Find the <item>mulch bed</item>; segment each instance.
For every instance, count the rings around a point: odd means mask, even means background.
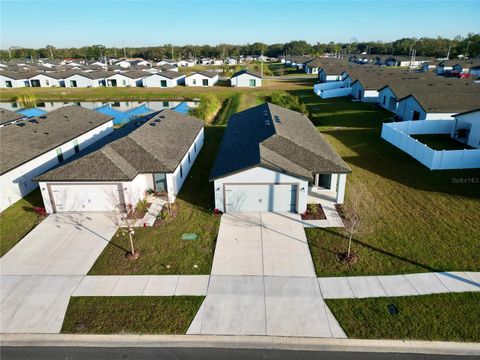
[[[302,220],[322,220],[326,219],[326,217],[320,204],[314,204],[316,211],[314,212],[310,212],[312,211],[308,210],[303,214],[301,216]],[[309,204],[309,208],[313,206]]]
[[[149,207],[153,204],[149,203],[148,202],[146,209],[143,211],[139,211],[135,209],[135,210],[128,213],[127,215],[127,219],[143,219],[143,218],[148,211]]]

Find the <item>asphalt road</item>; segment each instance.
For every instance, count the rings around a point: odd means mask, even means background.
[[[145,360],[154,359],[171,359],[180,360],[184,359],[207,360],[218,360],[222,359],[235,360],[239,359],[254,360],[260,359],[290,360],[310,359],[321,360],[325,359],[332,360],[426,360],[439,359],[444,360],[463,359],[467,360],[480,359],[479,357],[440,355],[405,354],[383,353],[323,352],[319,351],[260,350],[240,349],[191,348],[115,348],[81,347],[2,347],[0,351],[0,359],[5,360],[26,360],[30,359],[47,360],[61,359],[66,360],[77,360],[81,359],[96,360],[107,360],[120,359],[124,360],[137,359]]]

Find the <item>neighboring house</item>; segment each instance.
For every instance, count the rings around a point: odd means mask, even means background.
[[[146,196],[146,192],[151,189],[168,196],[168,202],[174,202],[204,142],[203,121],[171,110],[164,110],[129,134],[83,156],[80,153],[78,158],[36,177],[41,189],[45,208],[48,213],[76,211],[105,211],[124,210],[127,205],[134,206]]]
[[[157,63],[157,66],[168,65],[177,67],[177,61],[173,59],[163,59]]]
[[[26,116],[22,114],[11,111],[6,109],[0,108],[0,127],[7,126],[5,125],[13,124],[20,120],[24,119]]]
[[[112,75],[105,78],[107,87],[137,87],[142,86],[142,80],[150,75],[148,74],[150,73],[139,70],[135,71],[131,71],[122,73],[116,73]]]
[[[192,67],[196,65],[196,61],[193,59],[184,59],[186,60],[181,60],[177,62],[177,65],[180,67]]]
[[[1,180],[0,211],[2,211],[29,193],[37,187],[37,183],[31,180],[36,176],[53,167],[113,131],[113,117],[77,106],[67,106],[42,116],[26,119],[7,126],[0,127],[1,144],[0,149],[0,172]]]
[[[233,87],[262,87],[262,77],[259,73],[248,70],[241,70],[231,76],[230,81],[230,85]]]
[[[69,76],[73,74],[72,72],[53,72],[49,73],[40,73],[33,76],[29,78],[30,86],[33,87],[59,87],[64,86],[64,78]]]
[[[30,86],[28,78],[37,74],[32,72],[26,73],[28,72],[18,72],[0,71],[0,88],[13,88],[26,87]]]
[[[185,80],[185,75],[178,72],[170,71],[163,71],[158,73],[149,75],[143,79],[143,87],[154,87],[167,88],[174,87],[180,84],[183,84]]]
[[[346,176],[351,170],[317,130],[309,118],[302,114],[270,103],[266,103],[235,114],[230,117],[210,178],[214,186],[215,207],[222,212],[291,212],[302,213],[306,211],[309,188],[316,187],[335,191],[337,203],[342,203],[344,199]]]
[[[224,64],[224,61],[221,59],[213,59],[211,63],[212,65],[216,65],[219,66]]]
[[[161,71],[174,71],[179,72],[178,67],[177,65],[163,64],[165,65],[160,65],[156,68],[159,69]]]
[[[399,120],[407,121],[414,120],[452,120],[455,114],[467,112],[478,108],[480,96],[480,87],[472,81],[458,81],[458,79],[439,79],[435,82],[428,82],[420,86],[412,85],[409,95],[399,99],[396,111],[396,115]]]
[[[106,81],[105,79],[115,74],[114,72],[98,71],[88,72],[75,74],[65,78],[64,81],[65,87],[77,87],[81,88],[100,87],[106,86]]]
[[[124,60],[119,60],[121,61],[117,61],[113,63],[113,65],[118,66],[122,68],[130,68],[132,64],[131,63],[130,61]]]
[[[217,72],[211,71],[203,71],[199,72],[196,72],[189,75],[185,77],[185,86],[211,86],[215,85],[218,81],[219,80],[219,76]]]
[[[310,74],[318,74],[319,69],[322,67],[322,61],[320,58],[316,58],[314,59],[309,61],[304,64],[304,69],[305,73]]]
[[[238,64],[238,60],[234,58],[230,58],[232,57],[228,58],[225,61],[226,64],[231,65],[236,65]]]
[[[212,59],[208,58],[201,58],[200,63],[202,65],[211,65],[212,63]]]
[[[451,134],[451,137],[468,145],[475,148],[480,149],[480,108],[478,108],[473,110],[461,113],[459,113],[454,115],[454,123]]]

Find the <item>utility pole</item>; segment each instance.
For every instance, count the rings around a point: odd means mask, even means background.
[[[261,57],[261,76],[263,79],[263,52],[262,50]]]
[[[450,45],[448,49],[447,56],[446,55],[447,59],[448,61],[449,59],[451,47]]]
[[[470,41],[470,39],[467,44],[467,46],[464,57],[465,58],[469,57],[468,56],[468,52]]]
[[[173,44],[171,44],[171,59],[173,60],[174,59]]]

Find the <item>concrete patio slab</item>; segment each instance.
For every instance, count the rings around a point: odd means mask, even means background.
[[[111,296],[112,292],[118,281],[120,277],[118,276],[85,276],[80,283],[72,295],[73,296]]]
[[[276,336],[294,336],[317,337],[331,337],[332,333],[330,328],[326,310],[326,306],[322,298],[315,278],[311,277],[265,277],[266,328],[266,334]]]
[[[287,213],[261,213],[261,220],[262,226],[261,230],[264,271],[264,276],[306,276],[315,277],[315,271],[301,217],[297,214]]]
[[[477,291],[480,291],[480,284],[476,283],[477,282],[471,280],[469,276],[464,272],[443,272],[439,273],[436,273],[436,275],[449,291],[454,292]]]
[[[0,331],[3,333],[59,333],[70,295],[78,285],[83,277],[79,276],[29,276],[22,285],[14,297],[9,298],[6,302],[2,304],[0,322]]]
[[[151,275],[149,278],[143,292],[143,296],[173,296],[175,293],[175,289],[177,285],[179,276],[175,275],[171,275],[155,276]]]
[[[411,283],[406,279],[404,275],[393,275],[389,276],[376,276],[385,291],[387,296],[403,296],[418,295],[418,293]]]
[[[148,281],[149,277],[148,275],[130,275],[128,276],[120,276],[111,293],[111,296],[138,296],[142,295]]]
[[[70,213],[66,214],[54,214],[50,215],[26,236],[6,254],[0,260],[0,267],[3,275],[31,275],[35,274],[54,275],[85,275],[116,231],[116,227],[110,219],[111,214],[103,213],[94,213],[86,215],[79,213]]]
[[[212,275],[263,275],[263,270],[260,219],[260,213],[233,213],[231,214],[223,214],[222,217],[216,244],[212,269]]]
[[[348,282],[356,298],[375,297],[379,297],[386,296],[386,292],[385,292],[376,276],[355,276],[353,277],[347,277]]]
[[[419,273],[417,274],[408,274],[404,275],[405,277],[412,285],[420,295],[438,293],[444,293],[449,291],[445,286],[440,280],[434,273]]]
[[[346,277],[324,277],[322,278],[318,278],[318,281],[320,288],[323,299],[336,298],[354,298],[355,296],[351,287]]]
[[[205,301],[205,306],[201,330],[201,334],[246,335],[266,335],[265,303],[263,277],[259,276],[212,276],[209,283],[208,294]]]
[[[179,276],[174,295],[177,296],[205,296],[207,292],[207,289],[209,281],[209,275],[183,275]]]

